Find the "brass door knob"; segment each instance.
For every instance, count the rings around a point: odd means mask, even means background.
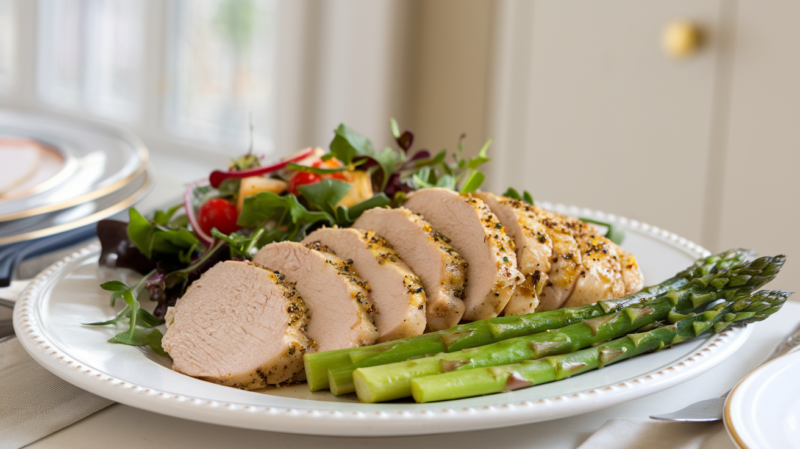
[[[697,24],[686,21],[674,21],[665,27],[662,38],[662,42],[664,49],[669,56],[676,58],[685,58],[696,54],[703,44],[703,34],[701,29]]]

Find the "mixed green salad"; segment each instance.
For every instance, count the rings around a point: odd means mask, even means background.
[[[89,325],[128,325],[127,329],[113,337],[110,342],[149,347],[165,355],[160,343],[162,335],[157,326],[163,323],[167,310],[182,296],[189,284],[217,262],[230,259],[249,259],[263,246],[276,241],[301,241],[311,231],[322,226],[349,226],[366,210],[377,207],[399,207],[409,192],[430,187],[442,187],[470,194],[481,187],[486,177],[479,169],[491,159],[486,155],[492,140],[487,141],[473,157],[465,157],[463,147],[464,135],[460,136],[455,151],[441,150],[435,154],[425,149],[413,149],[414,133],[401,130],[393,118],[389,123],[396,148],[375,149],[370,139],[343,124],[336,128],[328,149],[307,148],[267,166],[252,151],[232,161],[226,171],[213,171],[208,178],[187,185],[182,203],[147,218],[134,208],[130,209],[128,223],[107,220],[98,224],[98,235],[103,246],[99,264],[115,268],[131,268],[144,275],[133,287],[116,280],[100,285],[111,293],[111,306],[120,297],[127,305],[114,319]],[[533,204],[531,193],[508,189],[503,195]],[[144,292],[155,305],[152,313],[144,310],[138,299]],[[611,225],[600,223],[608,228],[607,236],[618,242],[622,235]]]

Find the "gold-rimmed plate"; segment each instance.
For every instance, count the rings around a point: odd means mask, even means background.
[[[72,207],[49,213],[14,220],[4,223],[0,227],[0,246],[18,242],[31,240],[53,235],[88,225],[113,216],[133,206],[145,196],[152,187],[154,178],[152,171],[145,171],[136,178],[133,182],[110,194],[97,199],[87,201]]]
[[[800,351],[794,351],[761,366],[743,378],[732,391],[726,402],[723,417],[726,429],[739,449],[800,449],[800,379]]]
[[[113,194],[139,179],[146,169],[148,156],[147,150],[138,138],[123,130],[105,126],[88,125],[46,115],[10,110],[0,110],[0,143],[5,142],[5,152],[21,148],[20,157],[9,156],[9,160],[20,167],[3,167],[10,173],[17,172],[15,178],[9,181],[0,194],[0,222],[8,222],[68,209]]]

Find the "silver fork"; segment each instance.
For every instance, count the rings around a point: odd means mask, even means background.
[[[650,418],[669,421],[690,422],[710,422],[722,420],[724,404],[731,391],[730,390],[718,398],[704,400],[694,403],[683,409],[670,413],[659,415],[651,415]],[[791,352],[800,346],[800,325],[797,326],[776,348],[773,352],[760,366],[776,358]]]

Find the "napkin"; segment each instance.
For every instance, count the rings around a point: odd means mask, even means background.
[[[692,423],[661,421],[662,420],[615,419],[608,421],[577,449],[737,449],[729,437],[722,422],[704,423]]]
[[[91,394],[60,379],[36,363],[25,351],[16,337],[0,343],[0,449],[17,449],[36,441],[88,416],[112,404],[112,401]]]

